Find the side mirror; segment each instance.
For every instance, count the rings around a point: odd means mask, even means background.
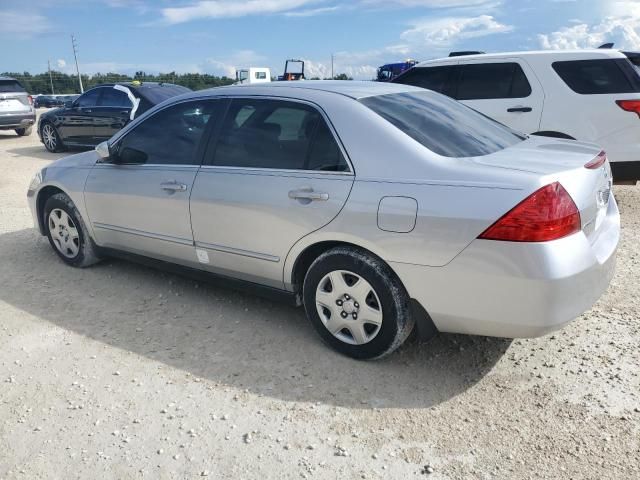
[[[105,141],[98,144],[95,148],[95,150],[98,154],[99,158],[99,162],[103,163],[109,160],[111,155],[110,152],[109,145],[107,141]]]

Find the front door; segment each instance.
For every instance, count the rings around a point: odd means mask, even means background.
[[[207,100],[181,102],[155,113],[111,146],[112,156],[111,163],[97,164],[89,174],[85,188],[85,200],[96,243],[101,246],[123,250],[177,263],[192,264],[195,258],[189,211],[189,198],[200,162],[209,127],[214,121],[218,102]]]
[[[219,132],[215,150],[207,155],[207,164],[202,167],[196,179],[191,199],[191,214],[195,244],[202,267],[211,271],[283,289],[283,267],[287,253],[299,239],[329,223],[341,210],[350,192],[354,177],[345,156],[323,116],[315,107],[298,101],[248,98],[237,98],[232,100]]]
[[[528,65],[517,59],[505,58],[492,61],[477,61],[462,62],[459,66],[459,75],[455,99],[508,126],[515,130],[528,134],[537,132],[539,128],[544,101],[544,94],[540,84]]]
[[[105,87],[98,105],[94,110],[94,124],[95,144],[109,139],[129,122],[132,107],[132,103],[124,92],[111,87]]]
[[[90,90],[81,95],[73,104],[73,106],[63,110],[61,123],[58,128],[58,130],[64,142],[69,143],[85,145],[91,145],[95,144],[94,138],[95,134],[94,121],[94,110],[97,106],[103,88],[99,87]]]

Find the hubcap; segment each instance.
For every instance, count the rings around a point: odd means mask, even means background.
[[[42,132],[43,136],[43,141],[46,147],[51,150],[55,149],[57,141],[55,133],[54,128],[47,123],[43,128]]]
[[[383,318],[381,303],[377,294],[371,285],[361,276],[349,271],[340,270],[327,273],[319,283],[316,292],[316,307],[321,320],[330,333],[344,343],[355,345],[361,345],[369,342],[376,337],[380,330]]]
[[[49,232],[58,251],[67,258],[74,258],[79,253],[80,241],[78,230],[72,219],[67,213],[60,209],[54,209],[50,212],[48,220]]]

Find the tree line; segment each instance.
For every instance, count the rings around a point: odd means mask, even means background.
[[[174,72],[155,74],[148,74],[142,71],[138,71],[132,76],[115,73],[99,73],[92,75],[81,75],[84,91],[97,85],[106,83],[129,82],[135,80],[143,82],[158,82],[171,83],[184,86],[193,90],[197,90],[233,84],[236,80],[229,77],[195,73],[182,74]],[[33,75],[28,72],[2,72],[0,76],[5,76],[17,79],[28,92],[33,95],[40,94],[79,94],[80,90],[77,75],[72,75],[52,70],[50,75],[46,72]],[[333,76],[334,80],[352,80],[352,78],[343,73]],[[319,77],[314,77],[309,80],[319,80]]]
[[[132,76],[114,73],[87,75],[81,75],[82,83],[85,90],[104,83],[129,82],[135,80],[146,82],[161,82],[177,84],[196,90],[233,84],[236,80],[225,76],[218,76],[207,74],[182,74],[174,72],[155,74],[148,74],[140,70]],[[19,81],[26,90],[31,94],[79,94],[80,90],[77,75],[71,75],[56,71],[51,71],[51,78],[48,72],[33,75],[28,72],[5,72],[0,75],[14,78]]]

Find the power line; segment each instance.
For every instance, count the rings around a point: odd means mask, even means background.
[[[79,70],[77,55],[77,43],[75,38],[73,34],[71,34],[72,45],[74,56],[77,74],[81,93],[85,93],[84,92],[81,76]]]

